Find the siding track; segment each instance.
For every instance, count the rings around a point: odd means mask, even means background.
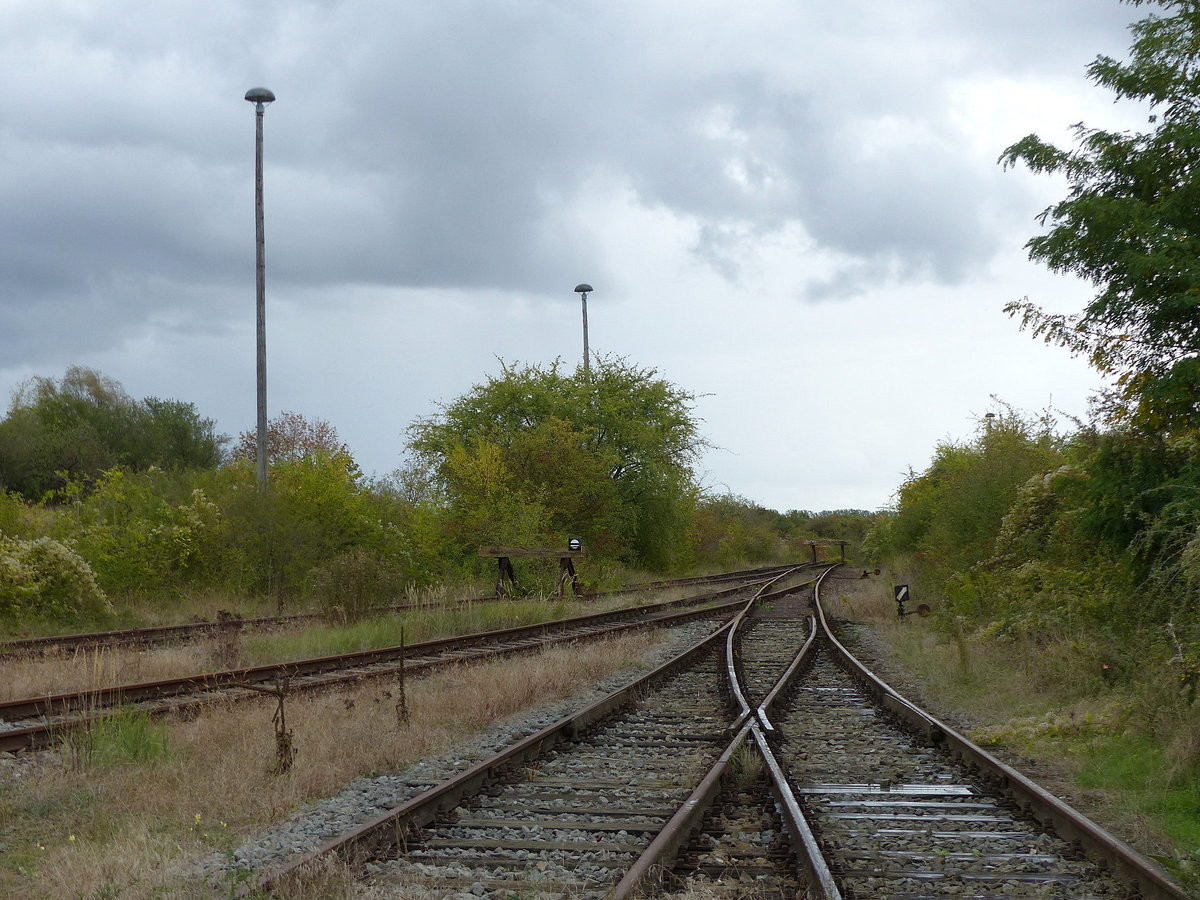
[[[395,675],[402,667],[406,673],[419,674],[438,667],[534,651],[550,644],[602,638],[635,628],[665,627],[695,618],[731,616],[740,606],[739,596],[746,596],[766,580],[760,573],[741,574],[740,579],[718,578],[715,588],[688,598],[525,626],[423,642],[403,648],[393,647],[149,682],[0,702],[0,752],[46,748],[67,732],[82,727],[122,709],[138,709],[154,715],[189,714],[219,702],[231,702],[258,698],[258,693],[246,685],[287,684],[289,691],[319,690],[368,678]],[[733,587],[720,587],[732,581]]]
[[[0,659],[73,653],[104,647],[129,647],[141,649],[205,639],[246,630],[267,631],[293,628],[324,620],[320,613],[297,614],[247,618],[235,616],[210,621],[106,631],[0,640]],[[625,589],[589,595],[589,600],[604,596],[629,595],[673,587],[712,585],[749,580],[760,577],[765,580],[785,568],[774,566],[756,569],[634,584]],[[394,605],[379,609],[380,613],[397,613],[415,609],[429,609],[440,605],[455,606],[501,602],[509,602],[509,598],[487,596],[435,604],[420,602]]]

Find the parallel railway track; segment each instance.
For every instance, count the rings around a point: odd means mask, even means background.
[[[297,614],[244,618],[234,616],[219,620],[93,632],[0,640],[0,659],[73,653],[87,650],[122,647],[145,648],[205,639],[244,630],[265,631],[296,627],[323,620],[320,613]],[[619,595],[629,595],[668,588],[718,584],[758,577],[767,578],[783,569],[779,565],[755,569],[633,584],[627,588],[594,594],[592,598]],[[459,606],[486,603],[511,602],[509,598],[487,596],[452,601],[444,605]],[[426,609],[434,605],[415,602],[389,606],[379,611],[385,613],[399,613],[416,609]]]
[[[317,849],[257,876],[257,889],[283,892],[315,857],[336,853],[365,864],[373,897],[447,897],[464,890],[481,897],[603,898],[664,895],[699,886],[714,897],[929,900],[996,900],[1007,897],[1186,899],[1187,895],[1150,862],[941,723],[925,715],[865,670],[838,642],[813,596],[816,616],[804,617],[807,596],[778,594],[769,613],[746,603],[738,617],[662,669],[629,688],[545,729]]]
[[[0,750],[26,750],[47,747],[68,731],[85,726],[120,709],[140,709],[156,715],[194,711],[219,702],[224,703],[257,697],[253,686],[286,684],[288,691],[314,690],[400,672],[416,674],[452,664],[528,652],[555,643],[597,639],[635,628],[668,626],[699,617],[731,615],[739,604],[735,597],[762,583],[762,576],[755,576],[743,583],[677,600],[538,624],[366,651],[170,679],[0,702]]]

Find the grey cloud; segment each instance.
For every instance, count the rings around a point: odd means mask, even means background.
[[[253,118],[240,93],[263,83],[280,97],[266,114],[268,262],[272,287],[313,288],[360,284],[502,288],[541,294],[568,260],[587,257],[587,235],[559,211],[589,177],[630,186],[640,202],[698,220],[697,258],[736,279],[743,242],[799,222],[820,248],[850,258],[842,289],[870,276],[958,278],[989,254],[995,234],[971,206],[1004,203],[996,172],[964,162],[963,139],[944,119],[945,81],[977,65],[1056,66],[1055,43],[1074,33],[1072,48],[1097,41],[1135,15],[1086,0],[1044,4],[960,3],[775,4],[758,19],[730,7],[726,20],[701,21],[674,4],[428,2],[391,6],[343,3],[115,2],[99,10],[63,4],[20,4],[0,15],[0,76],[21,88],[0,99],[4,270],[0,277],[0,313],[13,332],[32,336],[40,303],[77,310],[80,327],[62,340],[90,346],[165,307],[189,316],[200,295],[209,316],[223,313],[252,266],[251,162]],[[930,137],[879,156],[864,152],[855,137],[882,115]]]

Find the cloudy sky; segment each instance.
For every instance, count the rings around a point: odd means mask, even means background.
[[[1088,287],[1029,264],[1022,246],[1064,185],[995,164],[1003,148],[1031,131],[1065,144],[1071,123],[1136,128],[1145,118],[1086,82],[1085,65],[1098,54],[1125,55],[1130,22],[1148,13],[1112,0],[420,0],[104,0],[0,0],[0,396],[34,374],[58,377],[72,363],[94,367],[122,382],[130,394],[189,400],[230,435],[254,427],[254,108],[242,96],[262,84],[279,97],[265,114],[269,413],[292,410],[333,423],[367,472],[386,473],[401,464],[405,426],[509,362],[577,360],[582,348],[577,282],[593,284],[588,317],[593,351],[620,354],[701,395],[695,408],[716,448],[705,458],[706,483],[782,510],[884,506],[909,466],[923,468],[938,440],[968,438],[995,396],[1019,408],[1081,414],[1098,379],[1083,363],[1020,334],[1001,307],[1024,296],[1057,312],[1080,309]]]

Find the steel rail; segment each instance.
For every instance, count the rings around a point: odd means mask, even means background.
[[[726,669],[730,690],[739,706],[740,712],[739,717],[733,726],[733,730],[739,730],[743,724],[753,713],[743,692],[736,664],[737,656],[735,640],[737,634],[744,624],[755,602],[766,599],[772,595],[763,594],[766,589],[797,570],[790,570],[769,581],[759,589],[752,601],[734,618],[733,627],[727,632],[725,651]],[[791,593],[806,585],[797,585],[778,594]],[[824,577],[831,569],[828,569],[818,577],[817,581]]]
[[[284,878],[319,857],[333,853],[346,857],[361,852],[377,852],[381,847],[400,842],[404,835],[431,823],[438,814],[454,807],[495,779],[501,771],[536,758],[560,742],[575,738],[589,726],[630,702],[654,683],[679,670],[707,649],[717,646],[733,622],[727,622],[712,633],[658,668],[583,710],[547,727],[416,797],[284,864],[267,871],[241,889],[238,896],[247,896],[256,891],[270,890]],[[761,585],[750,600],[735,602],[744,611],[761,599],[781,595],[793,589],[766,594],[766,588],[805,566],[794,567]]]
[[[841,900],[841,896],[781,766],[768,743],[766,733],[773,730],[767,717],[769,707],[795,677],[816,636],[816,624],[811,620],[809,635],[759,706],[752,708],[746,697],[738,670],[736,640],[737,633],[745,624],[753,607],[753,601],[729,624],[725,641],[725,667],[731,693],[738,703],[739,713],[733,727],[737,733],[686,800],[650,843],[617,884],[606,894],[606,900],[631,900],[669,869],[683,846],[711,810],[723,781],[728,777],[730,760],[752,739],[765,764],[771,790],[800,864],[800,876],[816,891],[811,900]],[[790,588],[787,593],[812,583],[815,592],[824,578],[839,565],[831,565],[813,581]]]
[[[739,702],[741,729],[687,800],[608,895],[606,900],[627,900],[645,889],[647,883],[670,868],[680,847],[701,824],[715,800],[722,779],[728,777],[729,761],[735,752],[752,740],[763,760],[777,808],[796,854],[810,897],[816,900],[839,900],[843,897],[770,742],[774,731],[768,713],[772,704],[788,689],[813,646],[819,630],[827,639],[843,666],[863,684],[879,705],[927,736],[931,743],[943,746],[974,767],[993,776],[1022,807],[1042,823],[1051,825],[1060,837],[1078,843],[1122,880],[1137,886],[1141,898],[1183,900],[1189,896],[1155,864],[1010,767],[1002,763],[941,722],[917,708],[866,669],[834,636],[820,604],[819,589],[827,570],[814,587],[814,615],[809,635],[788,667],[752,714],[741,688],[732,691]],[[726,631],[726,668],[732,680],[736,676],[735,634],[745,621],[744,613]]]
[[[638,617],[647,617],[674,607],[689,606],[733,595],[758,584],[754,582],[690,597],[533,624],[435,639],[403,646],[393,646],[174,678],[95,689],[0,701],[0,720],[12,720],[114,706],[124,703],[156,699],[250,683],[260,683],[282,677],[291,677],[386,662],[403,657],[407,659],[534,635]]]
[[[930,743],[945,748],[965,763],[994,778],[1027,812],[1044,825],[1050,825],[1063,840],[1078,842],[1093,858],[1101,861],[1121,880],[1135,885],[1144,900],[1188,900],[1191,896],[1171,880],[1159,866],[1021,773],[1002,762],[949,726],[920,709],[867,669],[836,637],[825,616],[818,590],[815,596],[817,617],[837,661],[875,700],[878,705],[927,738]]]
[[[754,723],[752,730],[755,742],[766,766],[772,794],[797,857],[802,876],[808,887],[808,900],[842,900],[843,896],[821,851],[812,828],[805,817],[785,772],[758,723]]]
[[[747,720],[680,807],[664,825],[621,879],[605,896],[607,900],[627,900],[642,893],[648,884],[658,879],[669,867],[694,830],[700,827],[712,807],[729,772],[731,759],[745,746],[747,738],[756,727],[754,720]],[[726,635],[734,630],[731,624]]]
[[[558,744],[575,738],[590,726],[631,702],[657,682],[684,668],[703,653],[718,646],[731,622],[727,622],[661,666],[578,712],[565,717],[441,783],[343,834],[262,873],[238,890],[236,897],[246,897],[259,892],[269,892],[284,879],[320,857],[333,854],[348,858],[362,852],[377,852],[384,847],[401,843],[406,835],[430,823],[441,813],[455,807],[466,798],[477,793],[512,767],[535,759]]]
[[[264,629],[313,621],[324,617],[319,613],[299,613],[295,614],[232,619],[228,621],[197,622],[92,632],[0,640],[0,659],[22,656],[44,655],[57,650],[76,650],[118,646],[150,646],[171,642],[180,642],[237,631],[243,628]],[[590,599],[639,593],[673,587],[683,587],[759,576],[768,577],[782,567],[771,566],[731,572],[639,583],[623,588],[589,595]],[[511,598],[499,598],[491,595],[456,600],[434,606],[468,606],[481,603],[512,602]],[[379,607],[375,612],[386,613],[428,608],[430,604],[416,602]]]
[[[842,896],[810,824],[804,814],[791,786],[791,782],[769,743],[768,737],[776,734],[768,714],[772,705],[793,684],[815,643],[817,629],[815,615],[810,621],[810,632],[791,662],[755,711],[757,721],[752,735],[766,766],[771,791],[797,857],[802,876],[809,887],[809,900],[842,900]],[[826,577],[839,566],[831,566],[813,584],[813,606],[819,609],[819,591]]]

